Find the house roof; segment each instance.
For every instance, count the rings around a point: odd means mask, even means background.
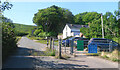
[[[72,24],[65,24],[67,25],[72,29],[79,29],[83,27],[86,27],[87,29],[88,25],[84,25]]]

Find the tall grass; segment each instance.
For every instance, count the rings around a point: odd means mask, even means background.
[[[101,57],[106,59],[111,60],[116,62],[120,61],[119,54],[117,53],[120,53],[116,48],[115,50],[110,53],[108,52],[102,52]],[[103,55],[103,53],[104,53],[104,54]]]

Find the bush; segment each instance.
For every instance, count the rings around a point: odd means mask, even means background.
[[[113,58],[112,61],[117,62],[119,62],[120,60],[115,58]]]
[[[43,32],[42,29],[36,29],[33,34],[36,36],[38,36],[39,33]]]
[[[14,33],[18,36],[23,36],[28,35],[28,33],[19,31],[17,31]]]
[[[2,25],[2,56],[3,60],[7,57],[8,57],[11,52],[13,52],[13,50],[15,50],[17,46],[16,43],[17,43],[16,39],[16,35],[15,34],[14,29],[11,25],[11,23],[9,23],[3,22]]]
[[[50,32],[49,31],[48,36],[51,36],[56,37],[57,35],[57,33],[55,32]]]
[[[103,58],[110,58],[106,55],[104,55]]]
[[[49,36],[49,34],[45,32],[42,32],[38,34],[39,37],[43,37],[44,38],[48,36]]]

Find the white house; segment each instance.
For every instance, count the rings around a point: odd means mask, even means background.
[[[80,37],[80,35],[83,33],[80,33],[80,28],[85,27],[86,27],[87,29],[88,25],[83,25],[71,24],[66,24],[66,25],[63,30],[63,39],[71,36]]]

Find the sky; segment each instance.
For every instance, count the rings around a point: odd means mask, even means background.
[[[34,16],[34,14],[38,12],[39,9],[43,9],[51,6],[54,5],[64,8],[69,9],[73,14],[74,15],[85,12],[96,12],[105,14],[105,13],[109,11],[110,12],[114,13],[115,10],[118,10],[118,3],[117,1],[115,2],[9,2],[13,4],[13,5],[12,9],[9,10],[5,10],[3,14],[4,14],[4,16],[12,20],[14,22],[12,23],[17,23],[29,25],[34,25],[33,21],[32,20]]]

